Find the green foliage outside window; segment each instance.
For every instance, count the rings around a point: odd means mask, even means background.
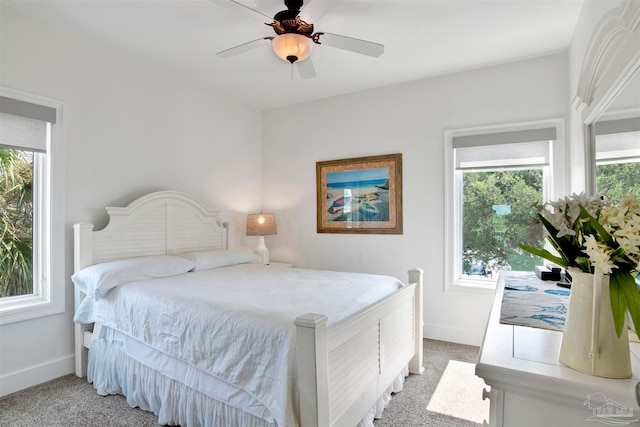
[[[542,169],[503,169],[492,171],[464,172],[463,180],[463,274],[476,274],[480,271],[488,276],[495,276],[502,269],[512,270],[533,271],[535,266],[543,263],[543,259],[522,250],[517,246],[521,243],[531,247],[544,247],[544,229],[537,219],[537,212],[534,206],[542,203]],[[618,203],[623,194],[633,193],[640,199],[640,162],[598,165],[596,170],[597,191],[607,190],[606,194],[614,203]],[[482,265],[482,270],[472,267]]]
[[[542,226],[535,220],[537,212],[534,205],[542,203],[543,172],[541,168],[535,169],[507,169],[491,171],[467,172],[463,173],[463,273],[468,274],[475,272],[473,266],[482,265],[488,277],[504,269],[532,271],[536,265],[542,265],[542,260],[520,249],[518,245],[523,242],[537,247],[544,243],[544,232]]]
[[[32,265],[33,239],[33,218],[32,214],[33,204],[32,199],[33,153],[24,151],[0,148],[0,282],[0,297],[33,294]]]
[[[627,163],[617,163],[596,165],[596,175],[597,191],[599,192],[606,189],[607,196],[615,203],[619,203],[623,194],[633,194],[640,200],[640,162],[629,162]]]

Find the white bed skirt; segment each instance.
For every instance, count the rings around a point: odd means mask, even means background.
[[[158,416],[158,424],[169,425],[214,427],[225,426],[260,427],[277,426],[272,423],[210,397],[164,375],[131,358],[126,353],[121,342],[108,342],[101,338],[92,340],[87,373],[88,380],[100,395],[121,394],[125,396],[129,405],[153,412]],[[408,375],[408,368],[405,368],[374,406],[356,427],[373,427],[373,419],[381,417],[383,410],[391,399],[391,394],[402,390],[405,376]]]

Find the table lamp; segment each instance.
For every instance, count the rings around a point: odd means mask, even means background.
[[[269,252],[265,244],[264,235],[273,235],[277,234],[275,215],[272,213],[258,213],[256,214],[249,214],[247,218],[246,235],[249,236],[258,236],[258,244],[254,252],[260,257],[264,265],[269,264]]]

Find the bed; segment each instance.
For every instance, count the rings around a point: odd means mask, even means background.
[[[343,426],[372,425],[373,417],[379,417],[392,392],[401,390],[405,375],[423,373],[422,269],[410,269],[406,285],[389,277],[265,266],[251,261],[247,251],[234,248],[232,223],[218,224],[218,215],[185,193],[162,191],[143,196],[124,207],[106,207],[110,218],[106,227],[95,232],[91,223],[74,224],[75,342],[76,376],[87,376],[100,394],[124,394],[130,405],[157,413],[160,424],[270,426]],[[147,278],[139,268],[128,282],[104,288],[86,288],[75,278],[113,264],[126,265],[129,271],[150,259],[157,266],[160,258],[164,267],[176,261],[182,270]],[[303,281],[309,288],[317,277],[319,287],[300,301],[293,299]],[[323,302],[323,293],[341,288],[346,292],[344,304],[336,297]],[[274,323],[278,338],[264,335],[260,328]],[[244,306],[237,306],[227,298],[242,298]],[[238,337],[248,335],[250,343],[238,344]],[[174,314],[167,316],[165,303]],[[186,258],[195,264],[183,265]]]

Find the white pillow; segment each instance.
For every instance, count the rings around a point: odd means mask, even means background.
[[[255,253],[248,249],[236,249],[232,250],[222,250],[204,251],[181,254],[179,256],[195,261],[196,265],[194,271],[199,271],[245,263],[257,262],[259,259]]]
[[[97,300],[107,294],[109,290],[119,285],[134,281],[171,276],[186,273],[195,267],[195,262],[182,257],[159,255],[126,259],[92,265],[77,272],[71,278],[75,285],[83,292],[88,295],[95,294],[95,299]]]

